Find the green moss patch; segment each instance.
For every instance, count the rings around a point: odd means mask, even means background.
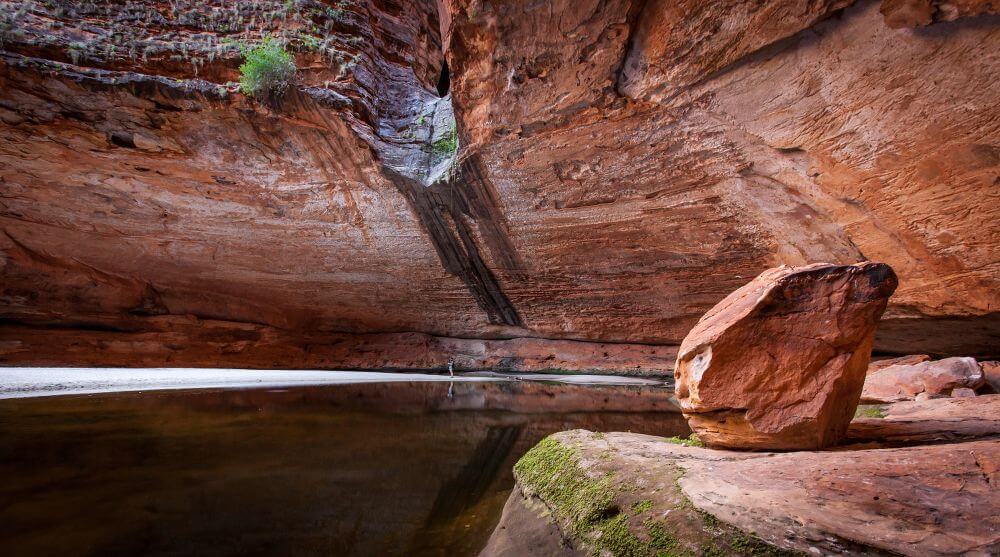
[[[857,418],[866,418],[881,419],[886,417],[885,408],[881,406],[871,406],[863,405],[857,407],[854,417]]]
[[[453,121],[447,131],[431,144],[433,154],[440,157],[450,157],[458,150],[458,137],[456,125]]]
[[[586,465],[581,464],[583,453],[589,445],[572,446],[550,435],[532,449],[515,465],[515,475],[525,496],[538,498],[545,503],[563,532],[582,549],[596,556],[637,557],[643,556],[672,557],[718,556],[729,555],[782,557],[801,554],[783,550],[718,520],[715,516],[697,509],[684,494],[678,482],[684,470],[673,463],[660,464],[667,483],[646,489],[628,480],[628,474],[637,473],[626,465],[609,469],[616,462],[601,458],[600,446],[594,446],[594,458]],[[698,447],[696,439],[673,438],[667,442]]]
[[[616,514],[615,498],[617,490],[610,474],[597,478],[590,477],[578,467],[578,457],[577,452],[550,436],[544,439],[521,458],[514,467],[515,476],[525,491],[542,499],[561,517],[570,521],[574,533],[579,535],[589,531],[596,522],[609,515]]]
[[[579,467],[579,456],[576,451],[549,436],[533,448],[515,466],[515,475],[526,494],[536,496],[545,501],[559,520],[569,523],[570,533],[588,541],[595,555],[605,553],[617,556],[634,557],[649,555],[674,555],[668,551],[678,543],[650,519],[644,522],[647,536],[643,540],[633,532],[630,519],[652,510],[652,500],[635,501],[624,511],[618,501],[619,495],[631,490],[615,481],[612,473],[593,478]]]
[[[636,514],[640,514],[644,512],[649,511],[652,507],[652,501],[648,499],[633,502],[631,509]]]
[[[692,433],[686,439],[678,436],[664,438],[664,441],[669,443],[676,444],[688,447],[703,447],[705,446],[696,435]]]

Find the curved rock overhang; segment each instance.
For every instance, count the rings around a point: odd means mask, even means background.
[[[678,343],[705,310],[764,269],[780,264],[877,260],[891,264],[901,279],[875,348],[890,352],[997,355],[1000,335],[999,205],[992,202],[1000,176],[998,16],[899,3],[777,0],[763,4],[644,1],[522,3],[479,0],[211,3],[204,18],[170,11],[172,4],[149,0],[119,14],[108,1],[72,11],[71,3],[1,2],[4,26],[0,72],[0,320],[0,362],[74,363],[83,353],[110,354],[109,343],[147,358],[207,365],[220,356],[247,365],[293,365],[317,346],[364,344],[364,335],[387,333],[480,339],[533,338],[625,344],[628,350]],[[237,92],[238,42],[269,34],[282,35],[296,51],[299,84],[275,105],[257,103]],[[384,353],[364,366],[397,367],[400,355]],[[440,87],[447,58],[448,90]]]

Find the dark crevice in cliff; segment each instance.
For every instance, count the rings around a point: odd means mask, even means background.
[[[373,146],[386,174],[411,205],[446,271],[462,279],[491,324],[523,327],[523,321],[503,289],[490,264],[496,264],[516,278],[523,266],[510,240],[506,222],[493,187],[482,168],[477,153],[462,153],[458,125],[453,112],[450,94],[440,98],[430,98],[414,108],[408,124],[402,127],[408,134],[420,136],[423,141],[380,142]],[[446,65],[442,72],[442,80],[449,80],[448,70]],[[485,257],[483,243],[492,257]]]
[[[631,7],[628,17],[628,35],[625,46],[617,65],[614,70],[614,74],[613,89],[618,96],[627,97],[624,91],[625,73],[630,59],[634,50],[637,48],[636,43],[639,25],[643,18],[647,16],[646,9],[650,4],[649,0],[638,0]],[[656,6],[658,2],[653,2],[652,5]]]
[[[464,170],[475,164],[466,158],[448,177],[429,186],[390,170],[390,177],[410,203],[427,233],[445,270],[458,277],[466,284],[479,306],[486,313],[490,323],[517,326],[524,326],[520,316],[503,291],[497,278],[485,261],[480,251],[473,226],[479,224],[478,231],[491,246],[509,246],[509,241],[499,230],[497,223],[482,217],[496,213],[496,208],[489,205],[490,196],[485,191],[487,187],[479,174]],[[511,260],[516,256],[509,252],[497,253],[504,260]]]
[[[443,65],[437,85],[437,89],[439,96],[444,97],[450,92],[450,76],[447,62],[445,61]]]

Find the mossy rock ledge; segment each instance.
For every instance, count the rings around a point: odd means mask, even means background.
[[[736,452],[703,448],[686,440],[627,433],[594,433],[577,429],[549,436],[524,455],[514,468],[516,484],[499,523],[481,556],[518,555],[677,556],[880,555],[989,554],[997,548],[1000,535],[987,526],[1000,510],[994,485],[979,472],[977,461],[1000,462],[1000,441],[992,440],[904,448],[785,453]],[[944,499],[962,505],[960,510],[941,504]]]

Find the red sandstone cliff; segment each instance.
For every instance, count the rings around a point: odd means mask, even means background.
[[[877,351],[996,355],[1000,345],[1000,101],[1000,21],[991,2],[764,1],[755,2],[399,0],[148,2],[0,2],[0,362],[391,367],[423,367],[479,341],[405,340],[399,349],[371,334],[408,333],[475,339],[524,337],[676,346],[703,312],[764,269],[783,263],[882,261],[891,264],[901,279],[875,343]],[[278,33],[297,51],[298,83],[276,106],[265,106],[237,93],[239,41]],[[466,364],[516,368],[599,367],[604,349],[587,344],[520,341],[472,350]],[[662,350],[654,360],[636,360],[640,370],[662,371]],[[447,58],[451,91],[442,99],[438,83]],[[457,154],[441,148],[453,128],[460,140]],[[631,356],[656,349],[633,345],[610,347]]]

